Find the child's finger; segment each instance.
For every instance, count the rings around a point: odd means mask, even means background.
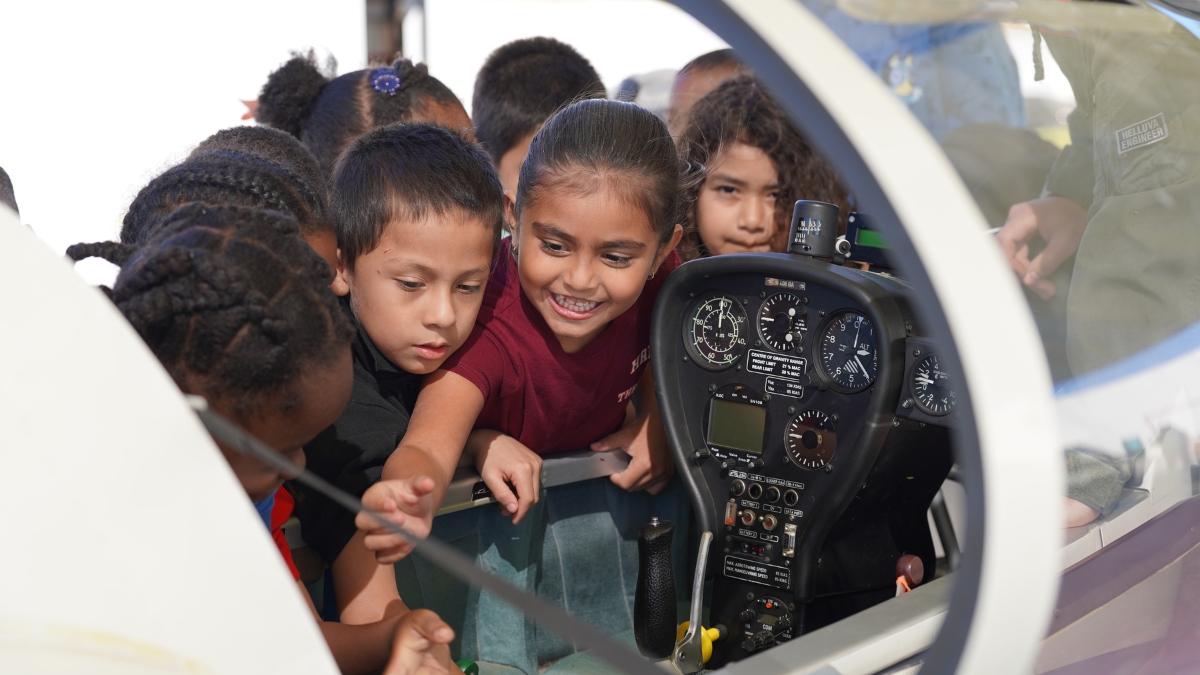
[[[406,539],[397,535],[368,535],[364,537],[363,545],[375,554],[376,560],[381,564],[389,564],[399,561],[411,553],[414,548],[413,544]]]
[[[436,645],[447,644],[453,640],[454,631],[433,612],[428,610],[413,610],[401,620],[397,627],[392,654],[384,675],[409,675],[420,673],[449,672],[434,659],[429,658],[431,649]]]
[[[531,466],[526,465],[517,469],[510,478],[517,492],[517,507],[512,520],[513,524],[519,523],[535,501],[534,475]]]
[[[487,487],[491,490],[493,496],[505,514],[517,514],[519,509],[518,498],[509,487],[502,476],[492,474],[491,472],[485,472],[485,475],[482,476]]]
[[[386,529],[383,524],[379,522],[379,518],[383,518],[397,526],[404,527],[407,520],[403,512],[393,507],[391,510],[376,510],[373,514],[366,511],[360,512],[355,518],[355,524],[357,528],[368,532]],[[369,511],[371,507],[364,504]]]
[[[640,455],[635,455],[624,471],[613,474],[610,478],[613,483],[627,491],[637,491],[641,485],[646,483],[651,469],[649,461]]]
[[[540,498],[541,481],[543,464],[540,457],[537,461],[530,466],[532,488],[531,493],[532,503],[537,503]]]

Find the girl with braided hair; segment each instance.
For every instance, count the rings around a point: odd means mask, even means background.
[[[414,64],[408,59],[399,59],[390,66],[355,71],[338,77],[327,76],[317,65],[314,54],[310,51],[307,55],[298,54],[270,75],[259,95],[255,115],[257,122],[289,133],[302,141],[316,157],[326,176],[331,176],[338,157],[353,139],[375,128],[398,122],[421,122],[444,126],[474,141],[471,121],[459,99],[441,82],[428,74],[425,64]]]
[[[275,211],[292,216],[298,222],[301,236],[333,268],[336,263],[336,237],[327,215],[327,200],[323,188],[315,187],[299,173],[281,164],[248,152],[219,147],[191,157],[157,176],[138,193],[124,217],[120,237],[121,243],[137,246],[147,241],[170,213],[180,205],[195,201],[213,204],[228,204]]]
[[[275,163],[297,174],[306,187],[312,188],[321,198],[321,211],[326,205],[328,192],[325,178],[315,157],[299,140],[290,134],[267,126],[251,125],[240,125],[218,131],[197,145],[189,154],[189,158],[215,152],[234,152],[250,154]]]
[[[792,206],[799,199],[817,200],[838,205],[841,213],[838,231],[844,231],[849,199],[832,168],[815,152],[792,125],[786,113],[754,76],[740,75],[725,82],[695,104],[684,135],[678,140],[682,156],[691,164],[705,167],[704,181],[685,188],[686,220],[680,254],[685,260],[736,252],[786,251]]]
[[[353,381],[350,346],[355,330],[330,289],[331,269],[298,237],[296,220],[282,214],[239,207],[191,203],[167,215],[152,238],[133,253],[128,245],[112,244],[124,264],[112,292],[112,299],[184,392],[205,397],[212,409],[232,420],[300,466],[305,464],[303,445],[336,420],[348,402]],[[372,624],[353,626],[321,621],[293,562],[281,528],[295,504],[283,484],[286,475],[216,440],[218,446],[257,509],[320,626],[342,673],[376,673],[387,664],[389,675],[427,670],[456,673],[447,649],[454,632],[429,610],[408,611],[397,596],[390,615]]]

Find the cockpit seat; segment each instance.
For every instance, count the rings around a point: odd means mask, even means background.
[[[632,618],[638,567],[637,533],[651,514],[675,522],[683,541],[677,542],[674,569],[678,598],[686,598],[689,569],[687,534],[691,509],[684,487],[676,479],[657,496],[636,492],[635,508],[622,512],[609,504],[630,504],[630,500],[612,501],[609,496],[619,489],[607,477],[551,487],[516,527],[493,506],[468,509],[436,517],[431,535],[459,549],[483,568],[568,609],[572,614],[613,635],[625,635],[633,645]],[[464,584],[416,555],[396,564],[399,591],[409,607],[425,607],[438,612],[458,634],[451,650],[458,657],[513,667],[531,675],[538,673],[538,665],[563,659],[558,672],[595,672],[586,657],[571,658],[577,649],[548,628],[527,621],[519,611],[501,600]]]

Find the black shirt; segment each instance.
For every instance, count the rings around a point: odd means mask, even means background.
[[[377,348],[345,302],[346,309],[354,320],[358,333],[352,346],[354,381],[350,402],[338,420],[305,447],[308,468],[338,487],[358,497],[371,485],[380,480],[384,464],[400,442],[406,431],[422,377],[407,372],[392,364]],[[355,533],[354,514],[320,495],[301,487],[296,513],[301,522],[303,538],[328,562],[332,563]]]

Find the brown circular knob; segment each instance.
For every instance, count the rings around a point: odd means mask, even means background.
[[[922,560],[917,556],[910,554],[902,555],[897,561],[896,566],[896,572],[897,576],[904,577],[910,587],[914,587],[922,583],[924,575],[924,568]]]

